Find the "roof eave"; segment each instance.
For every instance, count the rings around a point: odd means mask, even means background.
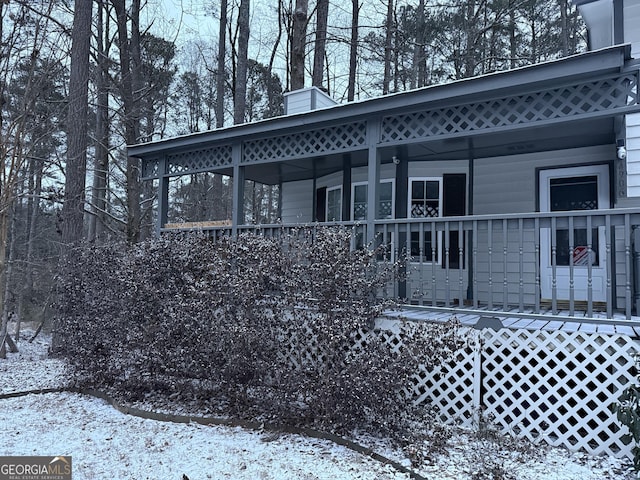
[[[301,113],[276,117],[255,122],[231,126],[209,131],[185,135],[127,147],[130,156],[139,157],[153,157],[162,152],[188,149],[201,144],[219,142],[223,140],[227,142],[250,136],[261,136],[268,132],[285,131],[315,124],[343,123],[354,117],[368,117],[403,109],[410,105],[414,108],[420,105],[437,104],[454,98],[469,100],[489,96],[493,93],[517,89],[522,90],[532,86],[541,87],[556,84],[586,75],[594,75],[621,70],[630,56],[630,45],[619,45],[533,65],[423,88]]]

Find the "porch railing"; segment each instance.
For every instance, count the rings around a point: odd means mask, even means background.
[[[379,249],[378,260],[383,262],[400,261],[404,272],[402,280],[392,285],[387,293],[417,305],[456,309],[482,309],[530,315],[552,314],[572,317],[579,312],[591,319],[596,311],[610,320],[616,312],[631,320],[640,283],[635,282],[636,256],[632,240],[634,229],[640,225],[640,209],[616,209],[561,212],[378,220],[371,222],[339,222],[330,224],[351,229],[353,249],[366,244]],[[237,232],[251,232],[276,238],[302,228],[312,229],[324,224],[278,224],[274,225],[245,225],[237,227]],[[197,230],[206,231],[215,239],[233,232],[230,226],[201,227]]]

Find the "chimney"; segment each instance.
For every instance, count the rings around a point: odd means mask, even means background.
[[[631,43],[631,57],[640,59],[640,30],[637,26],[640,22],[640,0],[573,0],[573,4],[577,6],[580,14],[588,27],[589,50],[595,50],[618,44]]]
[[[320,89],[314,86],[311,87],[284,93],[285,113],[287,115],[291,114],[307,112],[318,109],[337,105],[337,102],[327,94]]]

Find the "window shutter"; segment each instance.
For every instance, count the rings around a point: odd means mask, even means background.
[[[462,216],[466,215],[466,174],[443,174],[443,216]],[[460,269],[460,264],[459,252],[461,238],[458,231],[449,231],[449,269]],[[443,268],[447,267],[445,260],[445,249],[443,244],[442,253],[441,264]],[[464,257],[463,262],[462,268],[464,268]],[[462,240],[464,243],[464,234]],[[463,250],[465,245],[462,245]]]

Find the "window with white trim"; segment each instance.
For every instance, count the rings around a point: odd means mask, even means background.
[[[425,178],[409,178],[409,203],[408,207],[411,218],[419,218],[442,217],[442,177],[427,177]],[[439,238],[432,238],[432,233],[429,226],[416,225],[419,231],[411,231],[410,240],[410,252],[412,261],[417,262],[431,262],[438,261],[438,250]],[[437,233],[435,237],[440,237]]]
[[[389,180],[382,180],[379,185],[379,197],[378,206],[376,214],[376,219],[389,219],[394,218],[395,192],[395,181],[391,179]],[[358,182],[352,184],[352,201],[351,216],[353,221],[367,220],[368,190],[368,182]]]

